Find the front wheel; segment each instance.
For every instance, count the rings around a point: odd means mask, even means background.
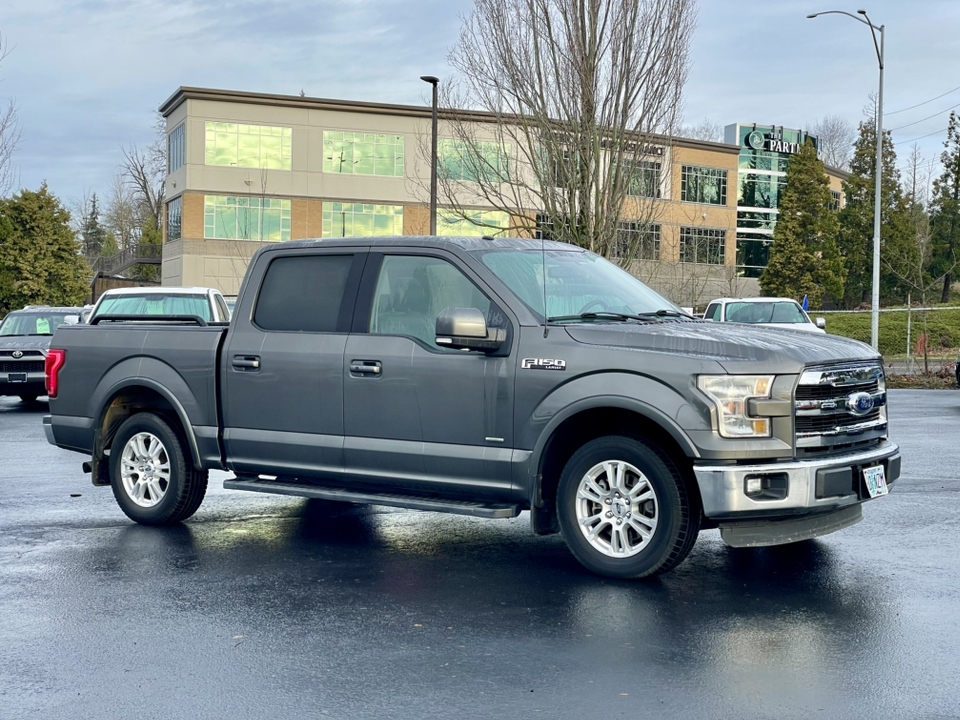
[[[128,517],[137,522],[149,525],[172,524],[190,517],[199,507],[204,497],[207,484],[207,472],[194,467],[189,451],[180,436],[164,418],[152,413],[141,413],[129,417],[120,427],[112,445],[110,456],[110,472],[112,489],[119,506]]]
[[[700,528],[700,511],[697,497],[689,492],[677,467],[667,454],[650,441],[630,436],[607,436],[588,442],[571,457],[564,469],[558,486],[557,509],[562,533],[569,548],[581,563],[592,571],[605,576],[628,579],[645,577],[666,572],[681,562],[691,550]]]

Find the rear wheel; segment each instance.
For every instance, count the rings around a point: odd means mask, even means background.
[[[569,548],[581,563],[598,574],[619,578],[640,578],[666,572],[681,562],[692,548],[700,528],[700,513],[697,498],[688,492],[678,469],[669,456],[652,442],[631,436],[609,436],[596,439],[584,445],[570,459],[563,471],[558,488],[557,506],[561,530]]]
[[[207,484],[207,472],[195,468],[185,444],[178,433],[164,418],[152,413],[140,413],[129,418],[121,425],[113,442],[110,457],[111,484],[115,498],[125,514],[137,522],[149,525],[172,524],[190,517],[199,507],[204,497]]]
[[[19,396],[20,400],[25,403],[32,403],[36,401],[39,395],[33,394],[24,394]]]

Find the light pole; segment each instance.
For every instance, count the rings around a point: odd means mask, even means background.
[[[421,76],[420,80],[432,84],[432,145],[431,168],[430,211],[430,235],[437,235],[437,165],[438,141],[438,88],[439,78],[432,76]]]
[[[875,26],[869,19],[866,10],[861,9],[856,12],[863,18],[844,11],[827,11],[807,15],[808,20],[825,14],[842,14],[868,26],[874,43],[879,65],[879,88],[876,124],[876,164],[874,216],[873,260],[871,308],[871,344],[875,351],[878,347],[880,265],[881,188],[882,156],[883,81],[884,63],[884,48],[885,26]],[[880,41],[877,43],[876,30],[880,35]]]

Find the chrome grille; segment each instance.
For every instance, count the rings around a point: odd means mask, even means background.
[[[885,383],[882,366],[878,363],[851,363],[809,368],[802,373],[795,394],[795,422],[796,444],[799,454],[818,454],[844,451],[878,443],[886,436],[887,422]]]

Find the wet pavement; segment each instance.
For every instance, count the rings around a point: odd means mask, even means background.
[[[590,575],[569,554],[559,536],[534,538],[525,513],[515,520],[489,520],[374,508],[343,510],[318,502],[222,490],[218,472],[195,518],[178,527],[150,528],[133,524],[118,510],[109,488],[94,488],[80,470],[81,456],[46,445],[40,423],[47,406],[0,397],[0,719],[144,718],[690,718],[959,718],[960,710],[960,391],[892,391],[892,434],[903,448],[903,477],[888,497],[866,504],[863,523],[834,535],[792,547],[730,550],[715,531],[704,532],[688,560],[668,576],[645,582],[617,582]]]

